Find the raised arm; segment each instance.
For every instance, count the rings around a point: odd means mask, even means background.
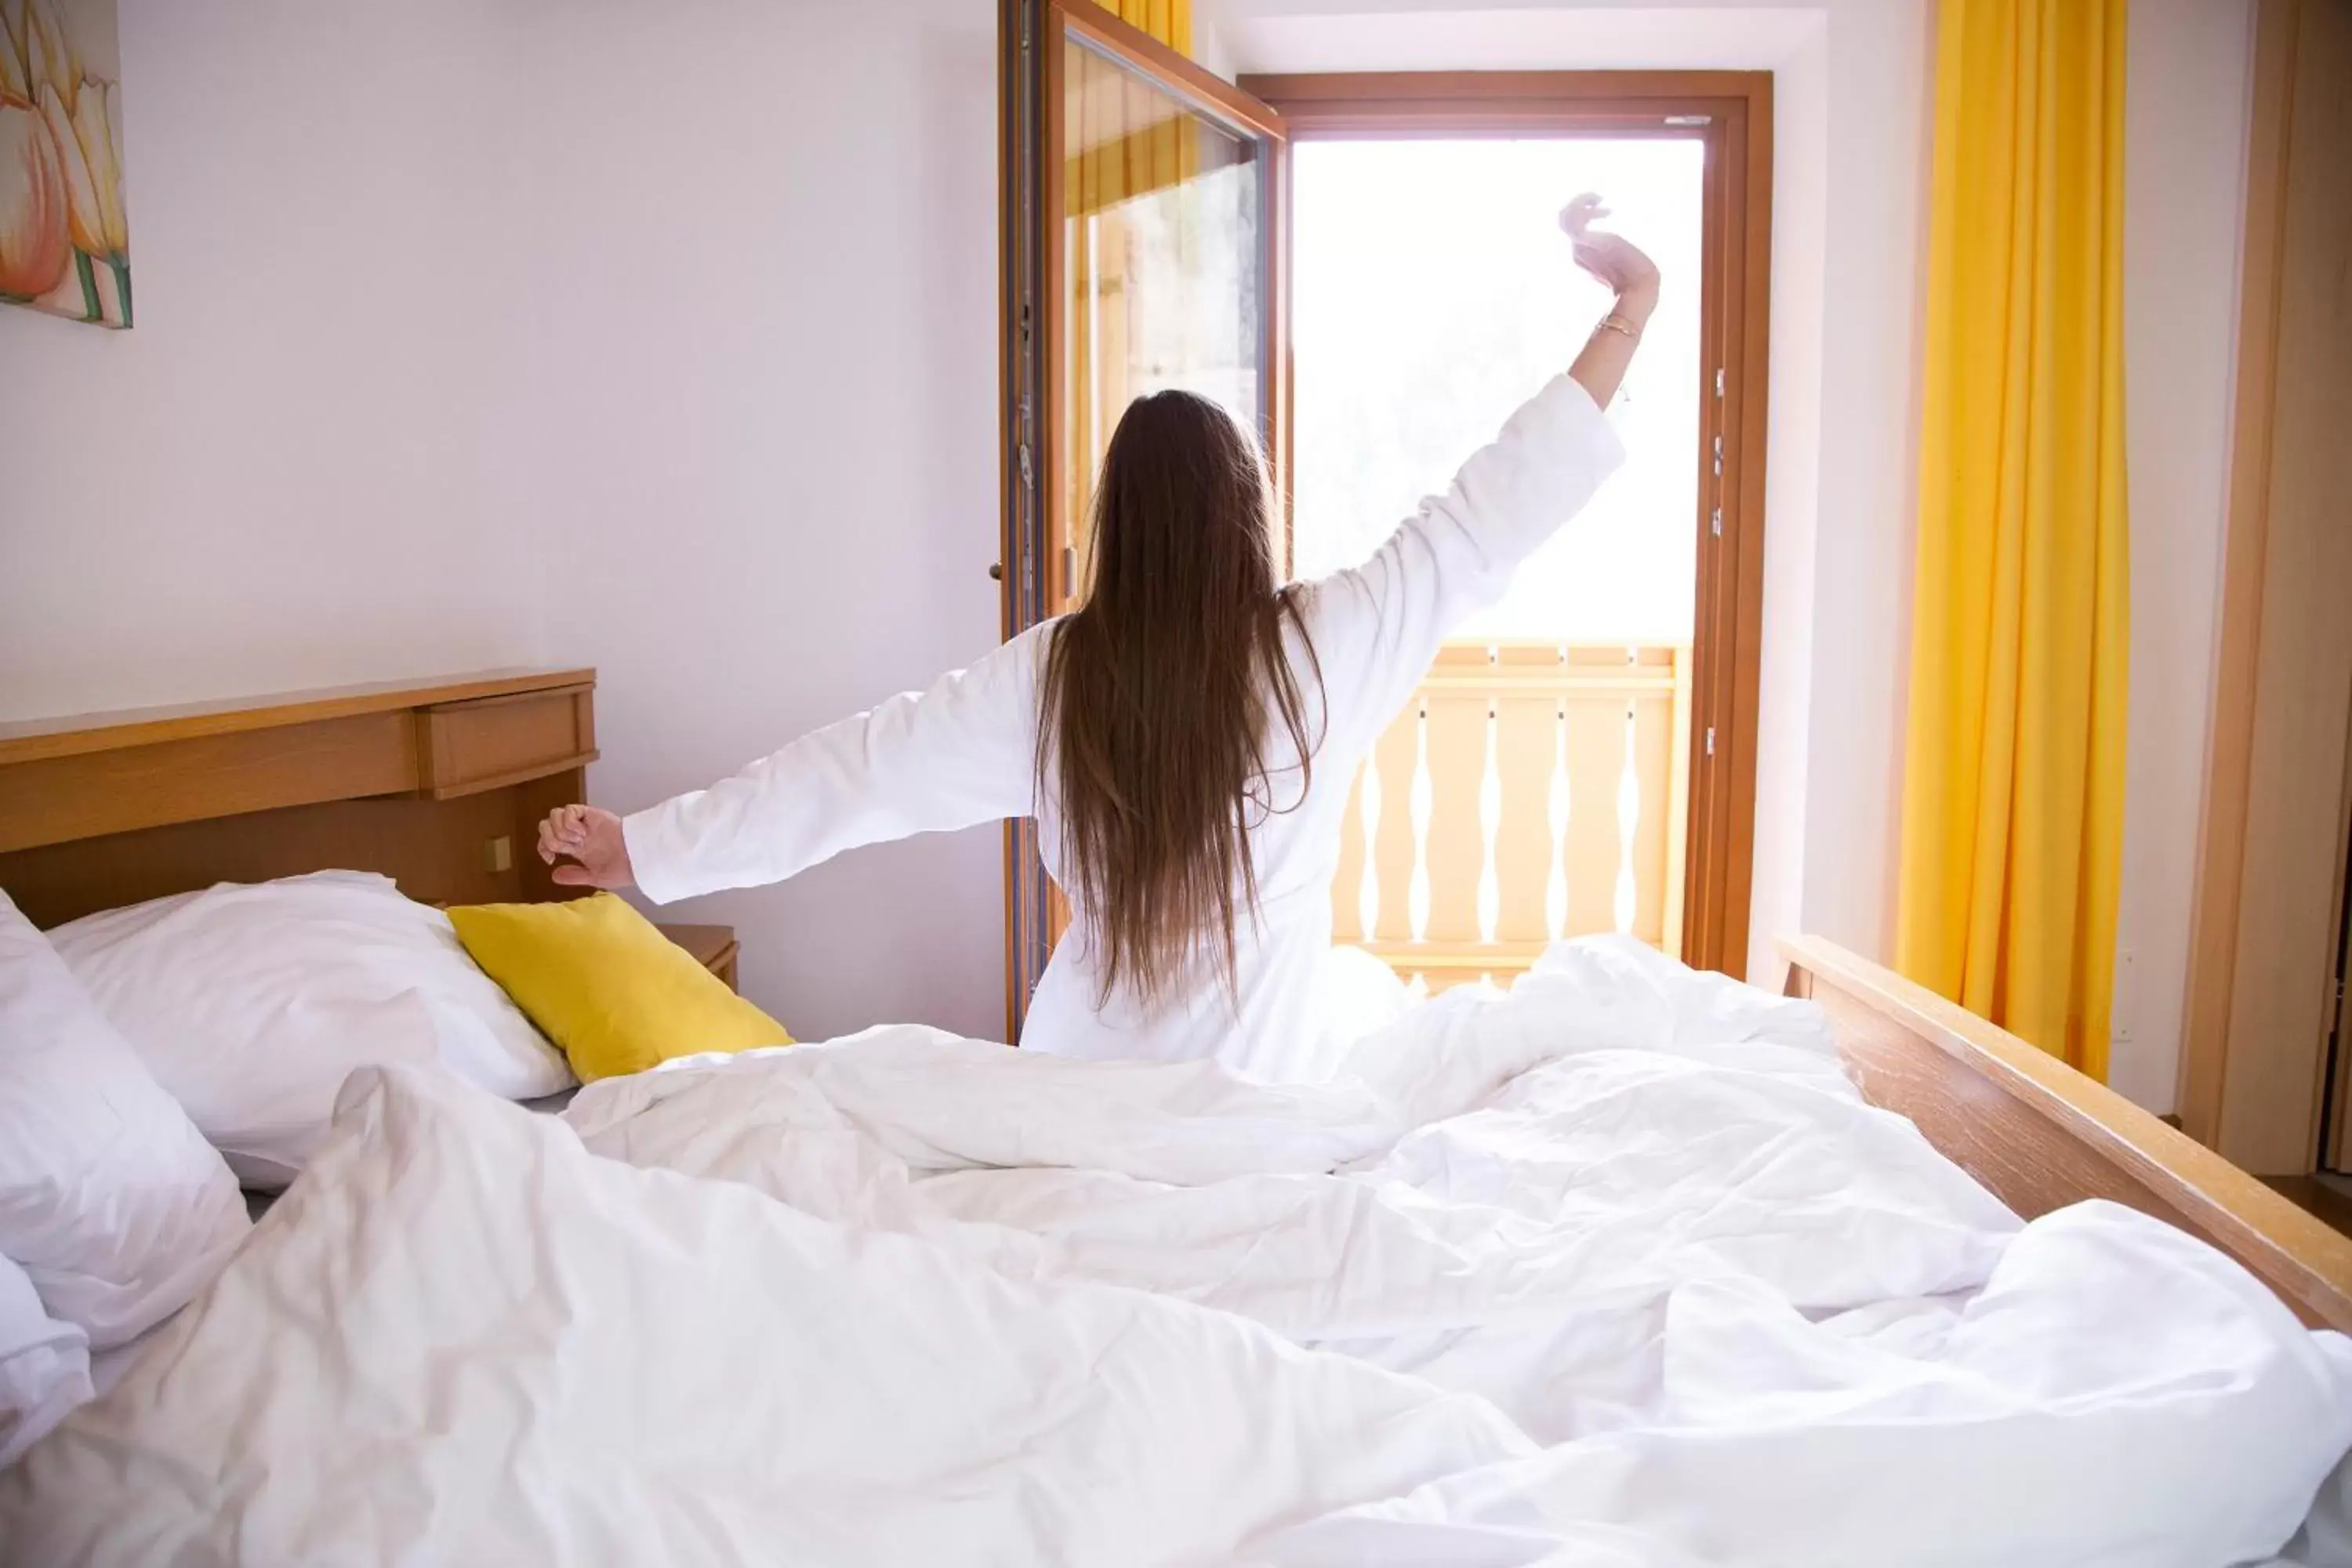
[[[1317,587],[1327,665],[1356,671],[1354,712],[1333,717],[1366,740],[1388,721],[1425,671],[1443,640],[1468,616],[1501,598],[1519,564],[1583,506],[1622,459],[1622,450],[1601,412],[1620,385],[1658,297],[1658,273],[1646,257],[1623,238],[1588,226],[1605,213],[1593,196],[1580,196],[1560,216],[1578,263],[1613,289],[1616,301],[1564,374],[1516,411],[1494,442],[1468,458],[1445,493],[1424,502],[1363,566],[1339,574]]]
[[[947,676],[924,693],[896,696],[873,710],[815,731],[709,788],[682,795],[623,819],[589,807],[562,807],[541,826],[539,850],[551,864],[565,857],[578,863],[556,866],[555,879],[569,886],[638,887],[656,902],[783,879],[856,846],[1032,814],[1034,807],[1036,671],[1043,626],[1005,645],[967,670]]]
[[[1575,198],[1560,215],[1561,226],[1570,236],[1574,261],[1611,289],[1615,303],[1572,363],[1569,374],[1585,389],[1596,405],[1604,409],[1614,396],[1658,300],[1661,278],[1651,258],[1620,236],[1591,228],[1591,223],[1609,215],[1597,197],[1589,194]]]

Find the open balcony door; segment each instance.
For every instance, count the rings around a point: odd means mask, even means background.
[[[1003,0],[1001,25],[1004,631],[1007,637],[1075,605],[1087,575],[1087,509],[1112,429],[1132,398],[1171,386],[1205,394],[1258,426],[1281,493],[1287,495],[1286,349],[1282,258],[1286,133],[1280,115],[1101,8],[1079,0]],[[1038,858],[1035,823],[1024,819],[1006,830],[1008,1038],[1016,1039],[1028,998],[1067,919]]]

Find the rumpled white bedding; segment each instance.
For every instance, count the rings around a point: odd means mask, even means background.
[[[2352,1344],[2303,1330],[2266,1289],[2215,1251],[2126,1209],[2090,1204],[2023,1226],[1898,1120],[1864,1106],[1840,1075],[1817,1015],[1611,941],[1559,948],[1507,997],[1446,996],[1360,1047],[1349,1075],[1324,1087],[1254,1087],[1213,1068],[1069,1063],[906,1027],[591,1085],[558,1122],[404,1068],[354,1074],[330,1143],[219,1279],[121,1379],[0,1479],[0,1562],[785,1563],[1969,1564],[2220,1568],[2278,1552],[2352,1440]]]

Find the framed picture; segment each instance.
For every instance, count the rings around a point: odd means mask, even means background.
[[[0,300],[105,326],[126,328],[132,323],[132,299],[125,205],[116,0],[0,0]]]

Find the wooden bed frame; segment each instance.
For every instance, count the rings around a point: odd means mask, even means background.
[[[2089,1197],[2110,1199],[2151,1214],[2203,1238],[2238,1259],[2311,1325],[2352,1332],[2352,1241],[2211,1151],[2062,1062],[1906,979],[1817,938],[1797,938],[1778,944],[1790,967],[1787,990],[1823,1006],[1850,1074],[1869,1101],[1909,1117],[1937,1148],[2028,1219]]]
[[[595,758],[593,669],[497,672],[435,682],[344,688],[215,704],[0,725],[0,885],[39,926],[223,880],[252,880],[334,867],[383,872],[416,899],[437,903],[545,900],[562,896],[531,851],[535,822],[556,805],[585,799],[585,765]],[[1824,1007],[1850,1071],[1870,1101],[1912,1118],[1934,1145],[2028,1218],[2087,1197],[2112,1198],[2176,1224],[2236,1257],[2309,1323],[2352,1331],[2352,1242],[2191,1140],[2046,1055],[1907,981],[1824,942],[1803,937],[1782,942],[1790,991]]]

